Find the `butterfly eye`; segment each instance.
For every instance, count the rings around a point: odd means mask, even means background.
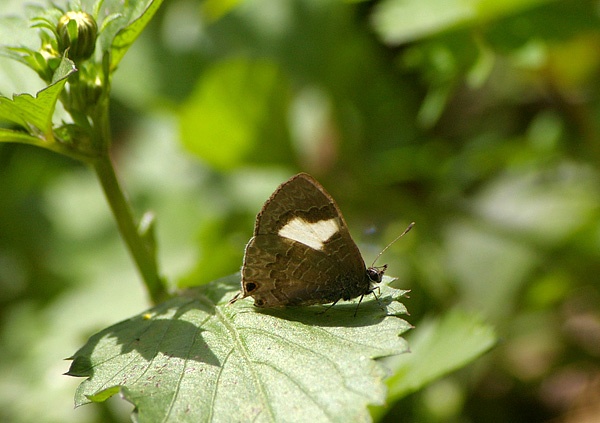
[[[256,284],[251,282],[249,283],[247,283],[245,287],[247,292],[250,292],[256,289]]]

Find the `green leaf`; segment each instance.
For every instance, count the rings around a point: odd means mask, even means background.
[[[396,315],[407,311],[397,300],[406,293],[381,284],[380,306],[375,299],[363,300],[355,318],[356,302],[339,304],[323,313],[324,307],[299,307],[276,310],[255,308],[250,298],[231,305],[226,304],[239,288],[239,274],[206,285],[161,304],[142,314],[108,328],[91,337],[87,344],[76,353],[68,375],[88,377],[79,387],[76,394],[76,405],[105,400],[119,389],[124,397],[136,406],[137,421],[236,421],[275,422],[294,419],[305,421],[369,421],[368,404],[381,404],[385,398],[384,369],[375,358],[404,353],[407,349],[406,342],[399,336],[411,326]]]
[[[411,354],[390,358],[386,362],[394,371],[394,375],[388,379],[387,383],[389,388],[388,402],[393,402],[410,393],[415,392],[436,379],[462,367],[490,349],[495,343],[497,338],[492,327],[481,322],[477,316],[460,310],[453,310],[439,319],[425,321],[416,328],[408,339],[411,346]]]
[[[44,144],[39,138],[32,136],[25,132],[21,131],[11,130],[13,129],[0,128],[0,142],[8,142],[28,144],[38,145]]]
[[[53,78],[54,82],[50,85],[37,93],[35,97],[27,93],[16,95],[12,99],[5,97],[0,97],[0,120],[11,122],[35,133],[40,133],[48,139],[51,139],[52,127],[52,117],[55,109],[56,103],[63,89],[69,75],[76,71],[73,62],[66,58],[64,58],[56,72]]]
[[[207,70],[181,111],[181,135],[182,141],[187,149],[211,165],[221,169],[230,169],[252,159],[263,162],[275,159],[278,163],[290,157],[291,153],[286,147],[288,142],[264,143],[265,137],[288,141],[283,134],[275,132],[279,122],[283,121],[282,113],[285,109],[287,104],[285,97],[286,85],[278,66],[268,61],[249,61],[245,59],[235,59],[218,63]]]
[[[127,26],[118,32],[112,42],[111,63],[111,69],[116,68],[119,62],[147,25],[162,4],[162,0],[153,0],[145,7],[146,1],[130,2],[129,11],[133,16],[138,16]],[[143,11],[137,11],[143,6]]]
[[[390,44],[400,44],[426,37],[466,23],[478,21],[488,21],[519,12],[553,0],[511,0],[499,2],[494,0],[385,0],[378,4],[373,15],[373,23],[376,30],[385,41]]]
[[[64,143],[48,142],[45,140],[36,136],[31,135],[23,131],[14,130],[5,128],[0,128],[0,142],[6,142],[26,144],[44,148],[62,154],[64,154],[78,159],[82,156],[78,156],[76,152],[66,149]]]

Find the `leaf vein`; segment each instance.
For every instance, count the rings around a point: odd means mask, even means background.
[[[237,349],[241,358],[247,363],[248,368],[260,395],[260,401],[268,413],[271,421],[276,421],[274,411],[268,397],[267,393],[259,376],[255,371],[252,365],[252,361],[248,355],[247,347],[241,338],[239,332],[234,325],[229,322],[218,308],[215,308],[215,315],[219,318],[223,325],[229,332],[234,342],[234,349]]]
[[[170,420],[170,416],[174,408],[174,405],[178,397],[179,393],[181,389],[181,384],[185,374],[186,374],[186,369],[190,360],[191,351],[198,337],[198,335],[201,331],[201,325],[196,327],[196,330],[192,342],[190,342],[189,347],[182,366],[178,380],[176,384],[176,389],[173,395],[166,411],[165,416],[163,420],[165,422]]]
[[[209,415],[207,417],[207,422],[212,421],[215,407],[218,385],[224,369],[226,364],[234,350],[234,348],[231,348],[224,359],[222,364],[219,369],[216,379],[214,383],[214,389],[211,396],[209,411]]]

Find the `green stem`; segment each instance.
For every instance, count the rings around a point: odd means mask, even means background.
[[[159,274],[156,256],[156,250],[151,230],[142,232],[135,218],[131,207],[120,185],[112,162],[109,153],[109,147],[111,143],[111,138],[108,109],[110,86],[110,79],[105,76],[103,80],[103,84],[105,91],[103,97],[99,99],[94,110],[91,114],[92,118],[92,148],[99,153],[94,160],[90,161],[96,172],[121,234],[145,284],[151,301],[156,304],[168,298],[165,284]],[[109,70],[105,69],[105,73],[107,76]]]
[[[121,234],[136,264],[146,286],[151,299],[156,305],[167,297],[165,286],[158,272],[154,246],[140,234],[130,206],[122,190],[115,173],[113,165],[108,155],[104,155],[93,162],[94,167],[119,228]]]

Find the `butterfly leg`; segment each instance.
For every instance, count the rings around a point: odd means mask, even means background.
[[[339,298],[335,301],[324,310],[317,313],[318,314],[323,314],[327,312],[330,309],[337,304],[337,302],[342,298]]]
[[[383,305],[380,300],[379,295],[375,294],[375,290],[378,290],[380,293],[380,289],[378,285],[366,293],[361,295],[355,311],[354,313],[354,317],[356,317],[358,310],[359,307],[363,299],[366,294],[373,294],[378,303],[380,307],[383,311],[387,311]]]
[[[365,295],[366,294],[362,294],[360,298],[354,313],[353,317],[356,317],[358,310],[359,307]]]
[[[242,293],[242,291],[238,292],[228,303],[228,305],[230,305],[237,301],[239,298],[240,300],[240,296]]]
[[[387,312],[387,311],[381,302],[379,297],[376,293],[375,295],[375,291],[376,289],[379,293],[380,295],[380,290],[379,286],[376,286],[369,292],[373,294],[379,305],[382,310]]]

